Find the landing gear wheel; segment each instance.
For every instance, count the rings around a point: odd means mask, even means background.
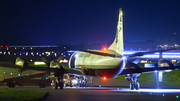
[[[63,82],[60,82],[59,86],[60,84],[60,89],[63,89]]]
[[[15,86],[16,85],[12,82],[8,82],[10,83],[7,83],[7,86],[11,88],[14,88]]]
[[[40,82],[39,85],[40,88],[45,88],[47,86],[43,83],[45,82]]]
[[[135,87],[136,90],[139,90],[140,86],[139,82],[136,82]]]
[[[55,89],[58,89],[58,83],[56,81],[54,84]]]
[[[130,84],[130,90],[134,90],[134,83],[132,81]]]

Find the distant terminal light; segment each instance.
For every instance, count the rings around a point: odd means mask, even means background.
[[[125,51],[122,53],[128,55],[129,54],[133,54],[139,52],[147,52],[145,51]],[[178,52],[164,52],[163,55],[174,55],[172,54],[176,55],[180,55],[180,53]],[[155,54],[159,54],[158,51],[157,53],[153,53]]]
[[[60,60],[60,63],[64,62],[62,63],[68,63],[68,60],[64,59],[65,60]]]
[[[43,62],[34,62],[34,65],[45,65],[45,63]]]
[[[75,51],[69,50],[71,51],[66,51],[69,52],[77,52]]]
[[[140,63],[147,63],[147,60],[141,60]]]
[[[180,52],[163,52],[165,53],[161,53],[163,54],[162,57],[165,58],[180,58]],[[142,58],[159,58],[159,53],[158,52],[150,55],[139,56]],[[145,51],[124,51],[123,53],[124,55],[128,55],[133,54],[139,52],[147,52]]]
[[[45,52],[45,54],[50,54],[50,52]]]
[[[177,60],[172,60],[170,61],[175,63],[176,61]]]

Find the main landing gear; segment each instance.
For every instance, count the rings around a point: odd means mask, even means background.
[[[132,80],[131,84],[130,82],[130,90],[135,90],[133,89],[139,90],[140,86],[139,82],[136,82],[139,80],[140,74],[141,73],[136,73],[134,74],[127,74],[125,78],[127,82],[128,81],[131,81]]]
[[[55,78],[54,88],[57,89],[58,89],[58,86],[61,88],[59,89],[63,89],[63,85],[64,87],[63,82],[63,76],[59,76],[56,80]]]

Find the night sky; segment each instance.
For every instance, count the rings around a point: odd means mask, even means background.
[[[180,0],[1,0],[0,3],[0,44],[9,45],[56,45],[73,44],[89,43],[106,42],[113,41],[116,33],[116,29],[117,21],[119,6],[121,6],[123,11],[124,36],[124,40],[129,41],[144,41],[150,39],[174,39],[180,43]]]

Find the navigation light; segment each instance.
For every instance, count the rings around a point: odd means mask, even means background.
[[[108,49],[105,47],[104,46],[103,51],[106,51]]]
[[[106,80],[107,78],[108,77],[103,77],[103,80]]]

